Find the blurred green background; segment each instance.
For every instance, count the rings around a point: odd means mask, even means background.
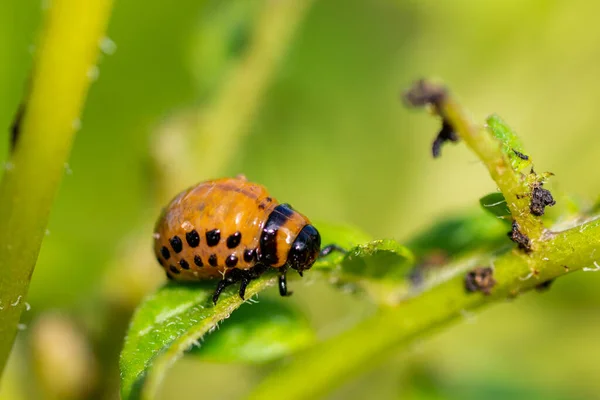
[[[480,163],[462,146],[446,146],[441,159],[431,160],[429,147],[439,123],[402,107],[398,95],[415,77],[442,77],[479,120],[496,111],[519,132],[538,169],[554,172],[553,188],[595,200],[600,192],[596,171],[600,143],[597,139],[600,47],[599,3],[587,1],[506,0],[404,1],[315,0],[305,14],[267,86],[246,133],[236,141],[219,175],[244,174],[268,187],[276,198],[290,203],[313,219],[356,225],[373,236],[406,240],[441,216],[477,206],[478,198],[496,189]],[[81,314],[89,327],[94,325],[98,304],[123,289],[114,289],[110,280],[121,279],[115,270],[135,262],[140,250],[135,238],[145,234],[148,240],[139,257],[150,260],[138,274],[161,274],[151,257],[151,224],[160,211],[156,199],[157,175],[153,152],[158,131],[179,115],[209,106],[253,43],[251,32],[260,11],[278,1],[196,1],[117,0],[108,33],[117,50],[103,57],[82,118],[82,124],[51,219],[30,290],[23,328],[0,392],[1,399],[39,398],[41,392],[31,388],[31,326],[48,311]],[[599,274],[579,273],[559,280],[547,294],[533,295],[497,306],[415,346],[378,368],[336,390],[331,399],[452,398],[599,398],[600,351]],[[24,93],[42,13],[41,2],[7,0],[0,7],[0,126],[8,128]],[[244,366],[216,365],[185,358],[173,367],[163,386],[161,399],[239,398],[260,379],[263,370]],[[306,314],[320,337],[328,337],[356,323],[373,309],[366,300],[343,293],[322,282],[305,285],[296,280],[297,289],[290,301]],[[5,162],[8,149],[8,129],[0,130],[0,162]],[[112,332],[117,347],[122,342],[122,332]],[[197,179],[208,178],[200,170]]]

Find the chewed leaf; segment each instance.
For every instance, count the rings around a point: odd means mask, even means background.
[[[392,304],[397,304],[407,292],[409,283],[407,278],[414,263],[414,257],[411,251],[394,240],[376,240],[366,244],[353,247],[344,257],[339,267],[332,274],[332,278],[341,286],[364,290],[379,303]]]
[[[193,348],[190,352],[205,361],[229,363],[264,363],[286,356],[311,344],[315,339],[315,335],[307,319],[288,301],[277,301],[262,299],[256,304],[244,304],[228,319],[223,322],[218,330],[208,335],[200,345]]]
[[[487,127],[494,136],[501,141],[503,151],[507,156],[510,161],[512,167],[515,171],[519,172],[532,164],[531,158],[526,152],[520,140],[515,131],[510,128],[499,116],[494,114],[487,118]]]
[[[120,358],[121,382],[121,395],[123,400],[136,399],[150,399],[154,397],[161,380],[169,366],[180,357],[221,321],[229,317],[243,302],[234,287],[223,292],[216,306],[212,305],[211,297],[215,287],[214,280],[195,285],[169,284],[160,289],[141,304],[133,317]],[[276,281],[275,274],[267,273],[250,284],[246,291],[246,298],[250,298]]]
[[[376,240],[363,245],[357,246],[349,251],[342,263],[342,273],[346,276],[352,276],[358,279],[367,278],[381,280],[391,279],[394,280],[404,277],[408,268],[414,263],[414,257],[411,251],[394,240],[387,240]]]
[[[337,225],[323,222],[319,222],[315,224],[321,235],[321,241],[323,246],[334,244],[339,246],[344,249],[348,250],[359,244],[368,242],[373,239],[370,236],[356,228],[347,226]],[[344,258],[344,254],[339,252],[332,252],[330,255],[318,260],[313,267],[313,269],[318,270],[330,269],[340,264]]]
[[[417,256],[421,260],[432,256],[451,257],[457,257],[476,249],[483,250],[495,247],[499,244],[506,242],[506,225],[497,218],[485,213],[479,208],[461,215],[452,216],[437,222],[410,241],[407,245]]]
[[[507,205],[506,200],[503,194],[499,192],[495,192],[487,195],[483,197],[479,200],[481,206],[485,211],[502,220],[510,223],[510,218],[511,216],[510,211]]]

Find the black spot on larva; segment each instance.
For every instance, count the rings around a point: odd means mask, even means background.
[[[244,261],[249,263],[255,260],[256,254],[256,250],[254,249],[249,249],[244,252]]]
[[[175,252],[176,253],[178,253],[182,251],[183,245],[182,240],[177,236],[173,236],[175,237],[170,238],[169,241],[172,248]]]
[[[226,260],[225,263],[228,268],[233,268],[237,265],[238,261],[238,257],[234,254],[233,254],[226,258]]]
[[[194,257],[194,261],[195,265],[199,267],[203,267],[204,264],[203,263],[202,259],[199,255],[195,255]]]
[[[172,273],[179,274],[180,272],[174,265],[170,265],[169,269]]]
[[[266,208],[267,204],[272,202],[274,200],[270,197],[266,197],[259,205],[259,209],[264,210]]]
[[[211,256],[210,254],[208,261],[211,266],[216,267],[218,266],[218,261],[217,256],[216,254],[212,254]]]
[[[163,264],[163,260],[159,257],[161,256],[157,256],[156,258],[158,262],[162,267]]]
[[[235,248],[236,247],[240,244],[242,236],[241,232],[238,231],[231,235],[227,238],[227,247],[231,249]]]
[[[188,270],[189,268],[189,264],[185,259],[181,259],[179,262],[179,266],[180,265],[182,269]]]
[[[197,247],[199,245],[200,241],[200,237],[197,231],[196,230],[192,230],[192,231],[186,233],[186,240],[189,246],[193,248]]]
[[[206,239],[208,247],[212,247],[217,246],[220,240],[220,230],[218,229],[214,229],[206,232]]]
[[[173,280],[174,278],[169,271],[166,271],[166,275],[169,280]]]
[[[278,263],[277,248],[277,243],[276,239],[278,230],[264,230],[261,236],[260,242],[261,256],[261,262],[267,265],[272,265]]]
[[[167,260],[170,258],[170,253],[167,247],[165,246],[163,246],[160,251],[164,259]]]

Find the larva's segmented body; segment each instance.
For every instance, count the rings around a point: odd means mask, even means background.
[[[215,303],[221,291],[230,284],[241,281],[240,294],[242,298],[247,284],[270,268],[278,268],[282,273],[280,277],[280,293],[287,296],[285,273],[289,267],[301,273],[312,266],[320,251],[320,235],[305,216],[292,209],[291,205],[278,203],[263,186],[249,182],[243,177],[206,181],[186,190],[175,197],[163,212],[156,225],[154,248],[156,256],[169,278],[175,280],[197,280],[221,278],[213,299]]]

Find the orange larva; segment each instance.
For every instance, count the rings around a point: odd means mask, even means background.
[[[279,204],[263,186],[249,182],[243,177],[206,181],[184,191],[175,197],[163,212],[156,225],[154,236],[154,248],[157,259],[164,268],[169,279],[178,280],[198,280],[221,278],[213,297],[215,304],[224,287],[241,281],[239,294],[242,299],[249,282],[271,268],[280,269],[279,287],[281,296],[287,296],[286,272],[289,267],[301,273],[311,267],[319,255],[321,242],[319,233],[306,216],[296,211],[288,204]],[[322,255],[340,249],[334,245],[323,248]]]

